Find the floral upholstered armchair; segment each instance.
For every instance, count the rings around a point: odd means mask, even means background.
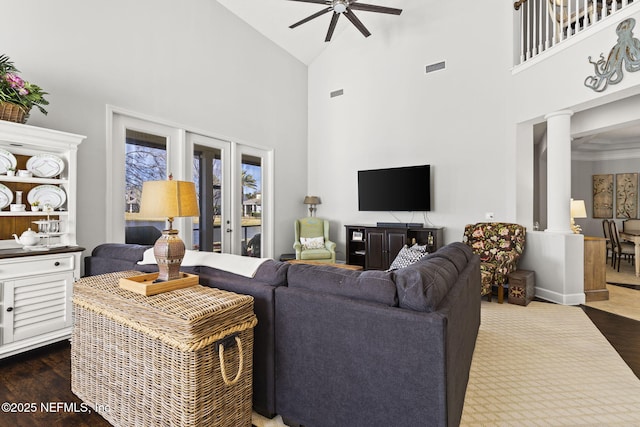
[[[518,224],[494,222],[491,223],[479,223],[466,225],[463,240],[472,250],[476,254],[480,256],[481,264],[481,296],[488,295],[488,300],[491,301],[492,285],[498,285],[498,302],[503,303],[503,286],[507,281],[507,275],[516,270],[517,263],[524,250],[525,242],[526,228]]]

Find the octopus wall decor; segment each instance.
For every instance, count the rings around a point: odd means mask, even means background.
[[[592,61],[591,57],[587,58],[594,67],[596,75],[588,76],[583,84],[597,92],[601,92],[605,90],[609,84],[613,85],[619,83],[623,78],[623,64],[625,70],[629,72],[634,72],[640,70],[640,40],[633,37],[632,31],[635,26],[636,21],[632,17],[624,20],[617,26],[616,31],[618,38],[617,43],[611,50],[606,60],[603,54],[600,54],[600,59],[596,62]]]

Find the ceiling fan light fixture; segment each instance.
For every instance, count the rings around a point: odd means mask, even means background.
[[[339,16],[343,15],[361,32],[364,37],[372,35],[369,31],[359,19],[354,11],[358,13],[361,11],[398,15],[402,14],[402,9],[392,8],[362,3],[357,0],[290,0],[293,1],[306,3],[323,4],[325,8],[289,26],[289,28],[294,28],[328,13],[332,15],[327,34],[325,38],[325,42],[331,41]]]
[[[344,13],[347,9],[348,4],[347,1],[343,0],[335,0],[333,3],[333,9],[335,13]]]

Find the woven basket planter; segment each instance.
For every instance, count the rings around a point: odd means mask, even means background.
[[[29,111],[24,107],[20,105],[9,102],[0,102],[0,120],[2,120],[19,123],[25,123],[27,120],[29,115]]]

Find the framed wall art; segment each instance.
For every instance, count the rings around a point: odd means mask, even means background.
[[[604,174],[602,175],[593,175],[592,179],[593,185],[593,218],[613,218],[613,174]]]
[[[616,218],[637,218],[637,212],[638,198],[637,194],[638,186],[638,173],[625,173],[616,175]]]

